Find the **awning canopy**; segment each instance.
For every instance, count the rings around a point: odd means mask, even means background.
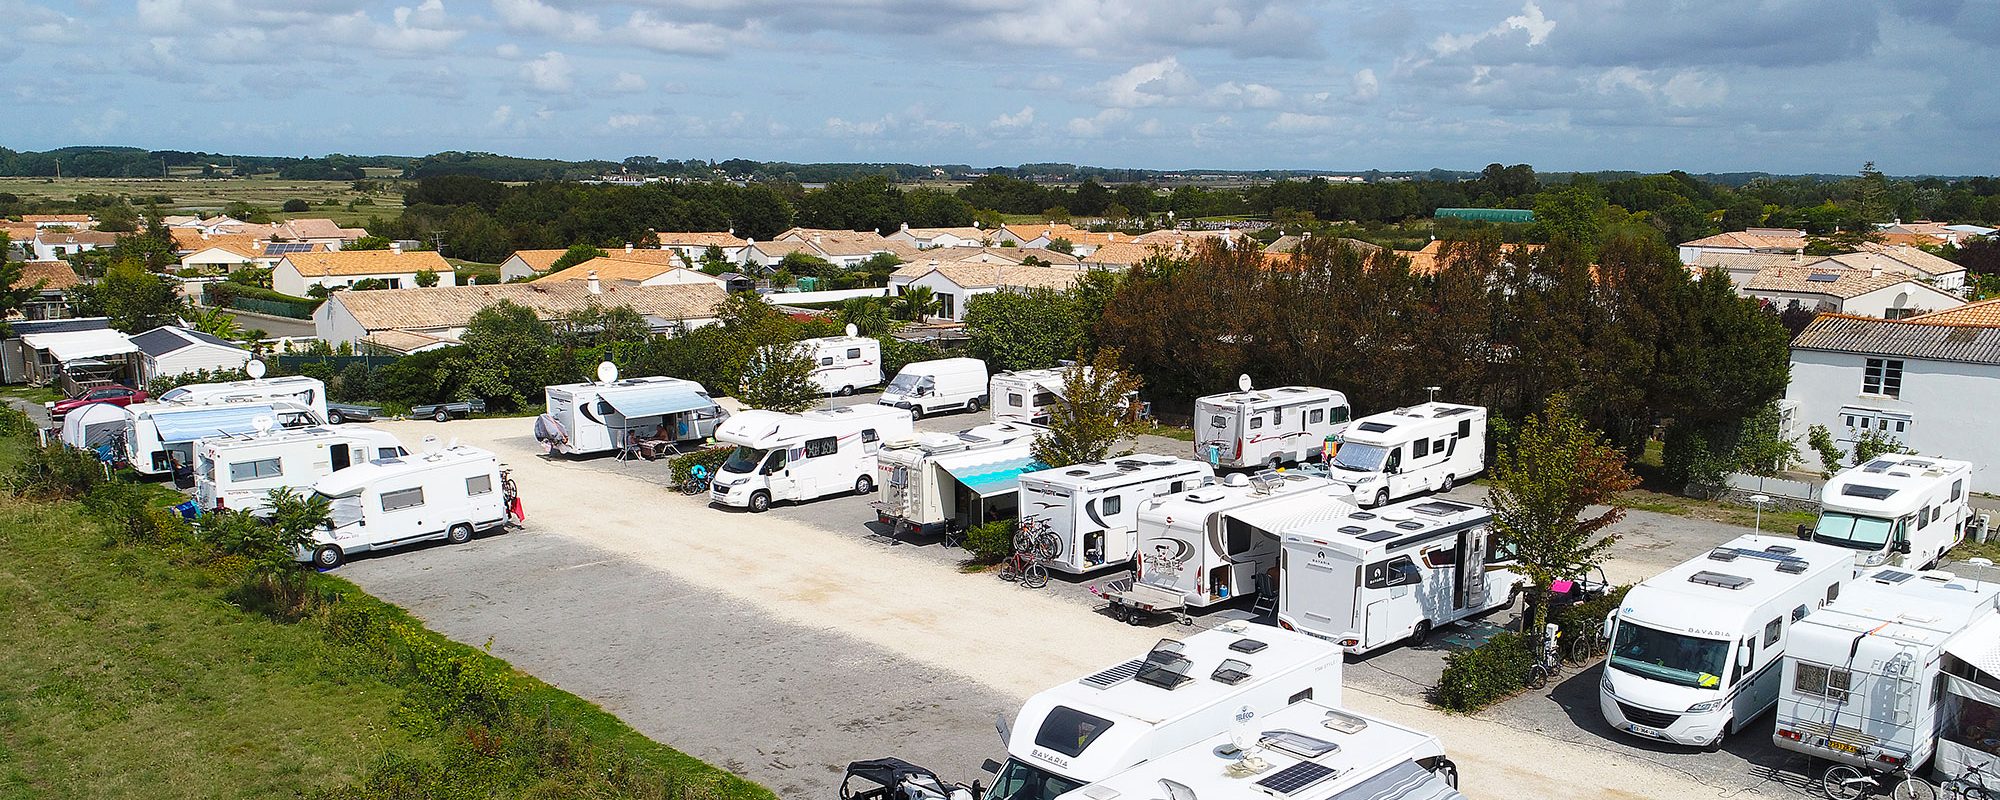
[[[627,419],[667,415],[712,407],[714,402],[691,386],[653,386],[606,393],[601,398],[616,412]]]
[[[73,447],[92,449],[106,442],[116,434],[122,433],[131,415],[125,408],[108,403],[90,403],[77,408],[66,414],[62,425],[61,440]]]
[[[169,412],[157,412],[153,417],[162,444],[180,444],[221,436],[249,434],[260,430],[256,420],[260,417],[270,418],[272,426],[277,424],[277,415],[271,405],[231,405],[225,406],[205,407]]]
[[[996,458],[990,454],[973,452],[953,457],[938,458],[937,464],[973,492],[983,497],[1017,491],[1020,474],[1047,468],[1032,457]]]
[[[2000,616],[1989,615],[1966,630],[1950,642],[1945,649],[1947,653],[1991,676],[2000,677]]]
[[[1407,760],[1334,795],[1330,800],[1462,800],[1465,796],[1447,784],[1442,777]]]
[[[1296,525],[1327,521],[1331,519],[1343,517],[1355,509],[1343,504],[1329,504],[1309,506],[1309,510],[1302,510],[1298,504],[1281,502],[1260,504],[1225,512],[1225,516],[1277,536],[1282,536],[1284,531]],[[1339,498],[1346,499],[1349,494],[1344,487],[1333,487],[1332,492]]]
[[[122,332],[106,329],[27,334],[22,336],[23,342],[32,348],[46,351],[59,362],[68,362],[74,360],[127,354],[137,352],[139,348]]]

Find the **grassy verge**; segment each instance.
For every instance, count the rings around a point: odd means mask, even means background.
[[[476,278],[480,284],[498,283],[500,275],[500,265],[447,258],[446,261],[453,266],[458,283],[462,285],[468,282],[467,278]]]
[[[16,386],[8,386],[0,389],[0,400],[24,400],[37,405],[47,402],[57,401],[65,399],[63,394],[54,388],[46,387]]]
[[[1759,524],[1756,509],[1644,489],[1637,489],[1621,494],[1620,503],[1630,509],[1712,521],[1748,527]],[[1814,524],[1818,515],[1808,512],[1767,510],[1762,513],[1761,528],[1766,532],[1788,535],[1800,524]]]

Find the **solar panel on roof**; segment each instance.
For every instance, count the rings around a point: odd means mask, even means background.
[[[1883,472],[1895,465],[1895,462],[1884,459],[1877,459],[1872,461],[1863,467],[1863,471],[1869,473],[1878,473]]]
[[[1435,500],[1414,505],[1409,508],[1419,513],[1437,516],[1446,516],[1468,510],[1472,507],[1462,504]]]
[[[1367,542],[1378,542],[1397,537],[1396,533],[1389,531],[1378,531],[1357,537],[1359,540]]]
[[[1827,273],[1813,273],[1808,276],[1808,282],[1837,282],[1841,276],[1837,274]]]
[[[1258,781],[1254,784],[1267,792],[1281,796],[1290,796],[1332,777],[1336,770],[1317,763],[1307,761],[1294,764]]]
[[[297,242],[273,242],[265,244],[265,255],[281,255],[311,252],[313,245],[309,243]]]
[[[1886,500],[1895,494],[1896,490],[1884,487],[1858,484],[1850,484],[1842,488],[1842,495],[1878,500]]]

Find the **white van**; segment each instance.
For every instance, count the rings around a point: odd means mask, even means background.
[[[950,358],[910,363],[904,366],[883,390],[879,403],[909,410],[914,418],[920,419],[927,414],[961,409],[973,413],[988,403],[988,375],[985,362],[975,358]]]
[[[744,411],[732,416],[715,432],[716,441],[737,447],[712,478],[711,499],[718,503],[762,513],[775,501],[803,501],[848,491],[867,496],[874,491],[878,452],[884,439],[908,437],[914,428],[908,411],[877,405],[857,405],[788,414],[763,410]]]
[[[1346,431],[1352,413],[1343,392],[1310,386],[1287,386],[1261,390],[1246,390],[1202,397],[1196,400],[1193,420],[1195,457],[1221,468],[1275,467],[1287,462],[1300,462],[1320,456],[1327,437]],[[1241,385],[1250,385],[1246,375]]]
[[[1995,617],[2000,586],[1959,579],[1950,574],[1881,567],[1850,586],[1837,599],[1798,622],[1788,636],[1773,741],[1780,748],[1875,771],[1905,766],[1917,773],[1934,753],[1942,708],[1948,701],[1942,676],[1947,649],[1979,623]],[[1980,643],[1990,649],[1994,641]]]
[[[1028,699],[1002,735],[1009,755],[985,800],[1050,800],[1228,731],[1244,708],[1257,715],[1271,715],[1288,706],[1313,701],[1337,708],[1341,701],[1342,652],[1336,647],[1301,634],[1235,621],[1178,640],[1162,639],[1149,653],[1043,691]]]
[[[1600,684],[1600,711],[1613,728],[1643,737],[1685,745],[1712,747],[1776,703],[1788,633],[1799,620],[1836,598],[1856,576],[1851,552],[1837,546],[1747,534],[1636,585],[1604,623],[1610,647]]]
[[[196,406],[277,401],[291,402],[311,409],[323,420],[327,414],[325,384],[318,379],[306,376],[284,376],[231,382],[184,385],[167,391],[155,398],[155,402],[185,406]]]
[[[324,417],[306,406],[282,401],[244,402],[205,406],[152,402],[129,406],[124,441],[126,460],[135,471],[143,475],[156,476],[170,473],[176,463],[193,467],[195,442],[210,438],[246,435],[275,427],[290,428],[316,427],[325,424]]]
[[[339,566],[351,554],[440,539],[456,544],[469,541],[476,532],[504,526],[508,515],[507,484],[495,453],[460,444],[433,451],[394,459],[380,459],[331,474],[313,486],[315,493],[328,499],[331,510],[331,523],[315,533],[312,548],[298,555],[323,570]]]
[[[1968,503],[1972,466],[1969,462],[1889,453],[1835,475],[1824,487],[1821,515],[1816,526],[1807,533],[1813,541],[1837,545],[1855,550],[1857,563],[1870,567],[1890,562],[1926,569],[1948,550],[1963,541],[1972,518]]]
[[[813,362],[811,379],[821,394],[847,396],[858,390],[880,385],[884,379],[879,341],[874,338],[850,335],[804,339],[795,343]]]
[[[698,382],[662,376],[545,386],[546,417],[556,424],[549,441],[555,452],[575,455],[615,451],[624,446],[628,436],[651,439],[663,428],[674,442],[701,442],[711,435],[725,414]]]
[[[1042,467],[1032,454],[1033,446],[1048,429],[1022,423],[994,423],[951,434],[926,433],[910,438],[887,441],[878,452],[878,499],[873,503],[879,523],[889,526],[896,535],[906,531],[933,536],[954,529],[961,531],[989,520],[1015,516],[1020,476],[1026,471]]]
[[[1026,534],[1052,533],[1059,543],[1056,559],[1044,563],[1049,569],[1079,575],[1112,566],[1129,566],[1138,550],[1137,517],[1142,501],[1199,487],[1213,481],[1213,471],[1207,463],[1161,456],[1136,454],[1109,460],[1036,471],[1020,476],[1020,528]]]
[[[200,508],[207,510],[233,509],[260,512],[269,507],[268,494],[271,489],[309,489],[325,476],[378,459],[397,458],[408,454],[394,436],[384,431],[360,426],[341,426],[278,430],[262,435],[237,436],[202,440],[195,449],[195,497]]]
[[[1511,563],[1495,542],[1492,509],[1473,504],[1430,497],[1338,516],[1319,516],[1301,520],[1283,530],[1278,621],[1281,626],[1338,642],[1349,654],[1362,654],[1400,641],[1422,644],[1437,627],[1509,606],[1525,579],[1506,567]]]
[[[1168,495],[1143,502],[1136,520],[1140,548],[1134,588],[1147,587],[1182,597],[1186,606],[1204,607],[1256,592],[1259,577],[1276,574],[1282,548],[1277,534],[1297,521],[1314,516],[1344,516],[1355,511],[1345,487],[1327,480],[1296,473],[1266,473],[1253,476],[1233,472],[1219,481],[1179,494]]]
[[[1378,506],[1422,492],[1448,490],[1459,481],[1483,471],[1487,424],[1487,409],[1476,406],[1431,402],[1356,419],[1340,437],[1327,465],[1328,477],[1351,488],[1356,502],[1366,506]]]

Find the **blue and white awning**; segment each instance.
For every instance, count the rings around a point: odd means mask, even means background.
[[[270,425],[276,425],[276,413],[270,405],[231,405],[184,410],[154,412],[153,419],[162,444],[188,443],[207,438],[254,433],[260,429],[256,421],[260,417],[274,420]]]

